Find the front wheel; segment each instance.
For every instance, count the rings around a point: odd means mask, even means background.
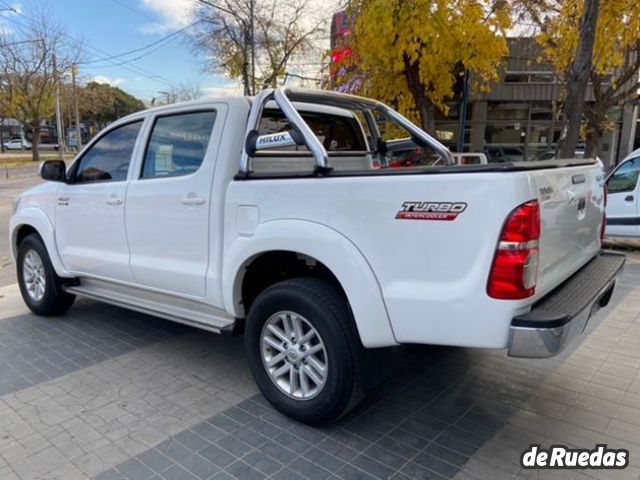
[[[245,345],[252,374],[261,391],[274,407],[289,417],[310,424],[327,424],[339,418],[355,405],[361,389],[359,361],[359,353],[361,349],[344,295],[332,284],[316,278],[297,278],[278,283],[268,288],[257,297],[249,312],[245,336]]]
[[[45,316],[59,315],[67,311],[74,302],[75,297],[65,292],[62,287],[63,280],[56,274],[45,246],[40,237],[35,234],[30,234],[23,239],[18,248],[17,265],[18,282],[23,300],[30,310],[38,315]]]

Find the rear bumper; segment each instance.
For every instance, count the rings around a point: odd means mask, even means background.
[[[542,358],[554,356],[561,352],[572,340],[583,332],[592,314],[608,304],[614,289],[616,278],[622,270],[626,257],[620,254],[601,252],[571,277],[535,304],[530,312],[514,318],[511,323],[508,350],[508,354],[513,357]]]

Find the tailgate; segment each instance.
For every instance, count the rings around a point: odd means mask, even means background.
[[[602,224],[604,211],[604,179],[600,165],[594,162],[590,165],[561,167],[529,172],[532,185],[536,192],[540,206],[541,224],[540,247],[540,256],[536,296],[543,295],[563,281],[594,257],[600,249],[600,229]]]

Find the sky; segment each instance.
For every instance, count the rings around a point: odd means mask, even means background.
[[[160,97],[173,86],[183,83],[197,84],[207,96],[241,92],[238,83],[204,69],[204,56],[196,54],[188,41],[188,29],[183,33],[175,33],[192,23],[191,12],[197,0],[50,0],[44,3],[39,0],[0,0],[0,30],[10,33],[21,25],[26,25],[42,11],[64,25],[70,39],[81,39],[84,44],[84,55],[86,63],[80,66],[79,75],[83,81],[93,80],[114,85],[148,102],[155,97]],[[172,34],[176,34],[154,48],[149,48],[122,58],[97,61],[149,45]],[[1,10],[12,7],[17,13]]]

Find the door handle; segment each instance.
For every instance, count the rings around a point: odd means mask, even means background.
[[[119,197],[112,196],[107,199],[106,202],[109,205],[122,205],[123,203],[123,199]]]
[[[632,202],[634,201],[634,197],[633,195],[630,195],[626,196],[624,200],[627,202]]]
[[[181,199],[181,203],[184,205],[193,206],[197,205],[201,205],[205,203],[205,199],[196,195],[192,193]]]

